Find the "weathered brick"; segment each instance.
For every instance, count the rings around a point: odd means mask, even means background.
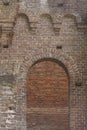
[[[9,0],[9,3],[3,3],[4,0],[0,0],[0,89],[0,130],[36,130],[40,129],[49,130],[66,130],[87,130],[87,66],[87,6],[87,0],[82,0],[77,1],[75,0],[43,0]]]

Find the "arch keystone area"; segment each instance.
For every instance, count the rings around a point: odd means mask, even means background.
[[[63,65],[64,63],[64,65],[67,69],[70,77],[70,80],[72,80],[74,84],[76,81],[80,81],[81,83],[82,79],[82,76],[81,71],[80,73],[77,65],[73,59],[73,58],[67,55],[66,53],[62,52],[61,53],[61,54],[56,51],[53,50],[55,49],[46,49],[44,53],[44,51],[41,51],[41,53],[37,55],[32,54],[26,55],[28,56],[25,56],[23,63],[20,67],[18,77],[18,79],[23,79],[21,80],[25,79],[26,81],[26,78],[29,68],[36,62],[40,60],[46,58],[44,59],[48,58],[53,59],[60,61]]]

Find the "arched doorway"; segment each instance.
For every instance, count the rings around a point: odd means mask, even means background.
[[[27,80],[27,119],[27,130],[69,130],[69,80],[68,76],[67,71],[62,63],[55,61],[57,60],[47,59],[43,59],[34,64],[30,69],[28,73]]]

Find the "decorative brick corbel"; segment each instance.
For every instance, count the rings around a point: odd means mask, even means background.
[[[1,45],[3,48],[7,48],[11,45],[12,41],[13,33],[13,27],[12,27],[6,26],[8,27],[2,27],[2,31],[1,40]]]

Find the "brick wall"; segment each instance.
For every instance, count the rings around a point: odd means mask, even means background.
[[[2,0],[0,2],[0,89],[1,87],[0,96],[0,118],[0,130],[26,130],[28,125],[28,120],[32,119],[32,120],[30,125],[37,120],[39,120],[39,124],[45,125],[44,119],[47,119],[48,127],[54,118],[53,125],[57,130],[56,123],[60,118],[62,121],[66,120],[66,128],[69,122],[69,130],[87,130],[87,93],[87,61],[87,37],[86,10],[87,4],[86,0],[83,1],[79,0],[77,3],[76,0],[71,1],[71,0],[62,1],[62,0],[58,1],[48,0],[43,6],[39,0],[32,0],[19,1],[15,0],[11,1],[8,5],[3,4]],[[56,74],[61,69],[61,73],[68,74],[69,83],[68,88],[69,86],[69,93],[65,95],[69,96],[69,110],[70,120],[67,119],[67,114],[61,118],[61,113],[59,118],[55,112],[55,108],[49,111],[54,113],[53,117],[49,115],[48,118],[43,114],[37,116],[37,114],[28,116],[26,114],[29,109],[27,110],[28,103],[27,102],[30,97],[26,95],[31,92],[27,92],[26,84],[30,83],[29,77],[32,77],[32,73],[35,74],[33,69],[35,67],[40,69],[40,64],[43,69],[45,67],[40,63],[36,63],[42,59],[51,59],[48,63],[46,60],[46,65],[50,66],[49,65],[49,62],[53,60],[59,63],[52,62],[53,68],[61,68],[56,70]],[[38,104],[37,100],[32,102],[31,106]],[[49,100],[49,105],[53,105]],[[38,110],[44,112],[44,109]],[[54,75],[52,79],[56,79]],[[44,105],[48,105],[45,101]],[[61,90],[62,94],[65,91]],[[64,129],[65,124],[64,126],[60,129]],[[49,68],[45,71],[48,72]],[[55,85],[58,80],[55,81]],[[45,129],[44,127],[39,129]],[[28,89],[30,87],[27,85]],[[36,127],[33,127],[32,130]],[[54,92],[51,94],[55,94]],[[47,98],[43,100],[47,100]],[[37,119],[35,121],[33,119]],[[44,86],[43,84],[40,85]],[[56,100],[54,96],[55,101]],[[54,104],[55,103],[53,99]]]

